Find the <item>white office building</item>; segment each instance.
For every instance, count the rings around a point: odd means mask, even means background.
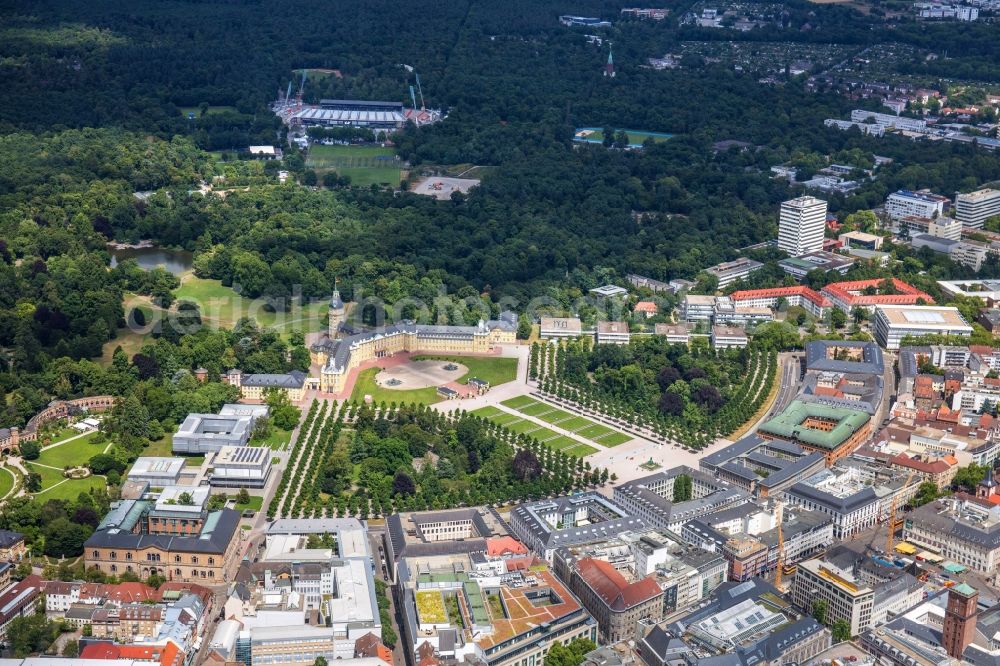
[[[271,449],[267,447],[256,447],[244,446],[238,447],[224,446],[210,459],[211,471],[209,478],[210,486],[217,487],[261,488],[265,486],[271,470]]]
[[[596,329],[596,340],[597,344],[629,344],[630,340],[630,332],[627,323],[622,321],[598,321]]]
[[[906,190],[900,190],[886,197],[885,211],[892,220],[898,220],[911,216],[915,217],[933,219],[944,215],[946,206],[950,203],[947,198],[924,191],[915,192]]]
[[[810,196],[803,196],[782,203],[780,211],[778,247],[794,257],[822,250],[827,208],[827,202]]]
[[[969,337],[973,329],[964,319],[956,307],[921,306],[900,306],[876,305],[875,309],[874,332],[876,340],[887,350],[896,350],[900,348],[901,342],[906,336],[947,335]]]
[[[1000,214],[1000,190],[988,189],[982,189],[966,194],[957,194],[955,200],[955,217],[965,228],[981,229],[986,219]]]

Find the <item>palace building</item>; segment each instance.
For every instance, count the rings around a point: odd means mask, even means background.
[[[365,361],[388,357],[400,352],[414,352],[448,354],[487,354],[495,345],[515,343],[518,317],[513,312],[502,312],[497,320],[482,320],[475,326],[428,325],[405,321],[339,338],[344,328],[344,305],[336,291],[330,305],[330,319],[328,335],[310,347],[312,363],[320,366],[320,391],[338,393],[344,390],[349,373]]]

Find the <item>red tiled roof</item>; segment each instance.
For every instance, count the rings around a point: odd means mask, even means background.
[[[634,307],[634,311],[639,312],[643,312],[656,313],[658,309],[655,303],[651,301],[641,301],[636,303]]]
[[[502,537],[491,537],[486,540],[487,552],[488,556],[498,556],[507,554],[516,555],[524,555],[528,553],[528,550],[524,544],[510,536],[504,536]]]
[[[179,647],[169,639],[164,645],[122,645],[110,643],[93,643],[86,646],[80,653],[80,659],[97,659],[106,660],[127,659],[158,662],[162,666],[175,666],[179,662],[182,655]]]
[[[870,287],[878,288],[885,280],[877,279],[838,282],[829,284],[822,288],[822,292],[834,300],[838,300],[851,306],[882,305],[913,305],[921,298],[929,304],[934,304],[933,298],[924,292],[910,285],[895,278],[891,278],[896,294],[888,294],[866,295],[859,293]]]
[[[653,578],[647,577],[630,584],[625,579],[612,565],[605,561],[592,558],[583,558],[577,565],[579,575],[612,610],[625,610],[662,594],[662,590]]]
[[[889,459],[890,464],[896,465],[921,472],[931,474],[937,474],[947,471],[951,466],[943,460],[936,460],[932,462],[928,462],[916,459],[910,458],[906,455],[900,454]]]
[[[109,643],[92,643],[87,645],[80,651],[79,658],[84,659],[90,659],[113,660],[120,658],[120,651],[119,646]]]
[[[767,289],[743,290],[733,292],[730,296],[734,301],[754,299],[755,298],[775,298],[795,296],[804,297],[820,307],[828,307],[832,306],[832,302],[827,298],[809,287],[802,285],[797,286],[772,288]]]
[[[108,598],[123,603],[140,603],[145,601],[156,600],[160,597],[157,590],[143,583],[137,582],[126,582],[115,585],[107,585],[105,591]]]
[[[154,591],[154,600],[163,601],[165,594],[169,592],[189,593],[194,594],[201,598],[206,607],[210,606],[213,596],[212,591],[205,587],[195,583],[187,583],[176,581],[170,581],[162,584],[158,589]]]
[[[820,396],[843,397],[844,395],[843,391],[831,387],[817,386],[814,391],[815,395]]]

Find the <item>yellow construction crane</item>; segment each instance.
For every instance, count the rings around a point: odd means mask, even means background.
[[[887,556],[891,556],[894,547],[896,530],[901,526],[901,521],[897,519],[897,501],[898,493],[893,495],[890,506],[889,514],[887,522],[888,526],[885,552]],[[911,470],[902,488],[904,489],[908,488],[917,470]]]
[[[774,583],[774,587],[782,591],[782,570],[784,565],[785,555],[784,542],[782,530],[782,505],[780,501],[776,501],[775,506],[775,512],[777,524],[778,546],[776,568]]]

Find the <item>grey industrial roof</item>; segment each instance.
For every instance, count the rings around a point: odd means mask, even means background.
[[[785,625],[766,636],[749,649],[739,649],[743,664],[754,664],[763,661],[773,663],[782,658],[785,653],[802,641],[810,638],[825,629],[814,618],[807,616]]]
[[[967,662],[973,666],[1000,666],[1000,653],[994,653],[987,651],[980,647],[974,644],[970,644],[963,653],[963,661]]]
[[[720,467],[720,468],[749,481],[754,481],[758,479],[760,475],[757,472],[743,464],[735,462],[727,462]]]
[[[85,548],[95,548],[108,547],[139,550],[153,547],[175,551],[215,553],[224,553],[235,536],[239,526],[240,512],[232,510],[225,509],[208,513],[201,533],[197,536],[185,536],[138,534],[111,529],[97,531],[85,542]]]
[[[1000,547],[1000,522],[986,529],[976,527],[942,512],[945,507],[943,503],[936,501],[914,509],[908,516],[908,520],[919,521],[938,533],[962,540],[966,542],[978,544],[991,549]]]
[[[882,352],[879,346],[873,342],[830,340],[818,340],[805,343],[806,361],[806,367],[810,370],[822,370],[855,373],[867,373],[881,375],[884,371],[884,361]],[[830,359],[827,355],[828,351],[831,347],[861,349],[863,361],[846,361]]]
[[[709,525],[716,525],[720,523],[752,515],[760,511],[760,507],[752,503],[748,503],[728,508],[708,514],[701,518]]]
[[[767,441],[755,434],[751,434],[742,438],[734,443],[715,452],[701,458],[700,463],[716,466],[745,454],[759,447]]]
[[[832,523],[830,516],[819,511],[805,510],[785,510],[781,526],[783,539],[787,541],[799,534],[812,531]],[[768,547],[774,547],[778,545],[778,531],[776,527],[758,535],[757,538]]]
[[[804,481],[800,481],[793,485],[784,492],[809,500],[826,507],[838,513],[848,514],[879,499],[872,487],[867,486],[852,495],[841,498],[834,495],[817,489]]]
[[[877,607],[885,603],[887,600],[900,594],[911,593],[922,588],[924,584],[910,574],[904,572],[886,581],[884,581],[874,587],[874,605]]]
[[[908,347],[904,347],[899,350],[899,369],[901,377],[915,377],[919,373],[919,369],[917,359],[917,355],[922,355],[931,356],[932,350],[927,346],[912,346]]]
[[[280,374],[254,374],[244,375],[241,380],[243,385],[248,386],[252,386],[290,388],[301,388],[305,385],[306,374],[300,371],[294,370],[288,373]]]
[[[9,548],[23,541],[24,541],[24,534],[14,531],[4,529],[0,531],[0,548]]]
[[[328,99],[320,99],[320,106],[346,106],[369,107],[403,107],[403,103],[392,101],[363,100]]]
[[[732,444],[701,459],[701,465],[709,469],[723,469],[765,487],[772,488],[781,484],[816,465],[824,457],[818,453],[808,453],[797,444],[780,440],[765,440],[754,434],[743,438]],[[737,459],[744,459],[769,470],[769,474],[765,477]],[[768,454],[772,450],[795,458],[781,457]]]
[[[782,594],[769,583],[759,577],[743,582],[729,581],[721,584],[713,593],[712,597],[705,603],[677,620],[667,627],[679,635],[683,633],[686,627],[703,619],[728,609],[740,603],[746,599],[758,600],[762,595],[769,593],[778,599],[782,598]]]
[[[649,648],[654,653],[662,660],[666,659],[669,654],[679,652],[684,652],[690,649],[688,645],[683,641],[670,635],[659,625],[654,625],[653,627],[642,640]]]
[[[686,522],[682,529],[690,530],[698,534],[701,539],[705,541],[710,541],[714,543],[719,547],[725,544],[729,537],[728,535],[716,529],[699,518]]]
[[[511,510],[511,517],[517,516],[531,532],[533,536],[543,541],[546,547],[566,546],[590,542],[613,536],[625,531],[640,530],[650,526],[641,518],[627,515],[626,511],[611,500],[594,491],[576,495],[559,497],[552,500],[543,500],[520,505]],[[561,514],[570,507],[584,502],[593,503],[608,511],[613,511],[618,515],[584,527],[574,527],[558,530],[537,517],[536,510],[540,507],[554,505]]]
[[[494,536],[493,531],[474,508],[445,511],[408,514],[416,525],[425,524],[429,522],[467,518],[471,520],[480,537],[468,539],[431,542],[407,540],[406,533],[401,514],[397,513],[388,516],[387,523],[390,551],[395,562],[405,557],[428,557],[455,554],[465,554],[486,550],[486,537]]]

